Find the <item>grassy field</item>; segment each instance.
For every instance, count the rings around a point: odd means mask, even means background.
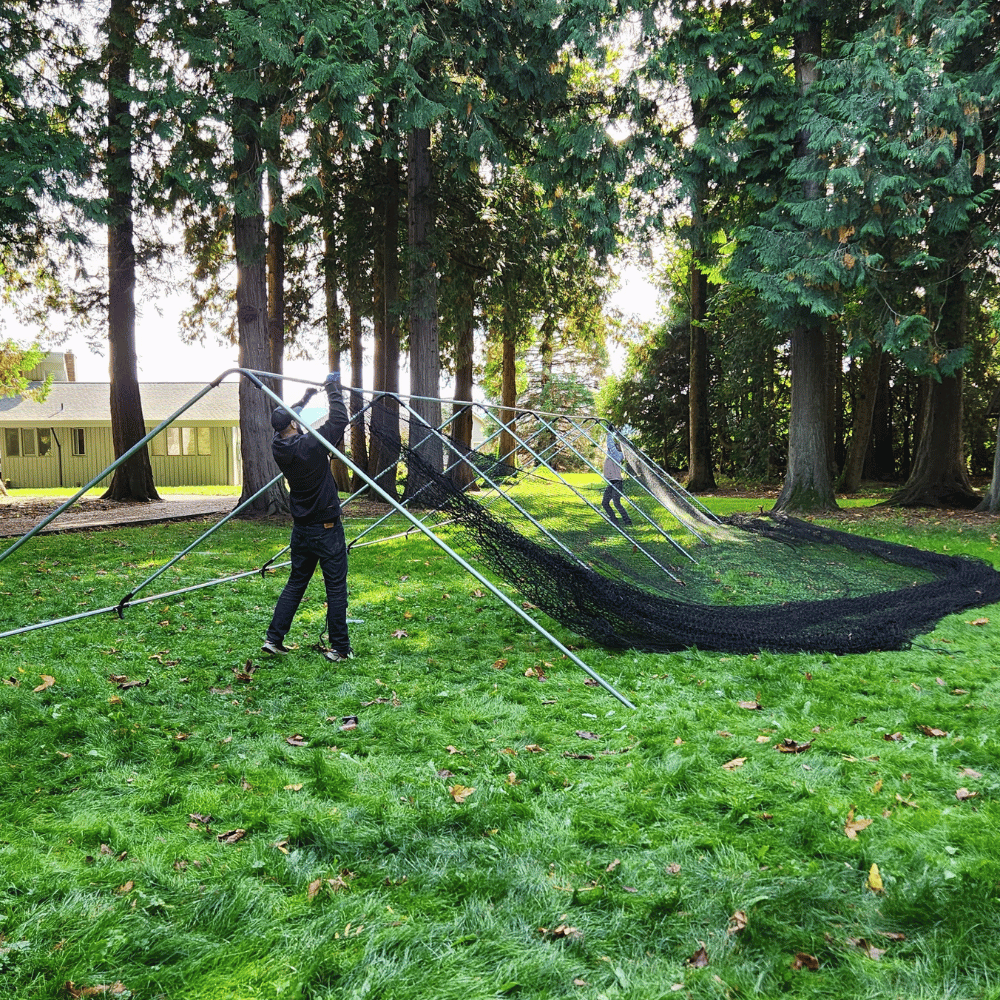
[[[1000,998],[1000,916],[999,609],[989,607],[950,617],[907,652],[846,657],[607,653],[545,619],[546,626],[638,707],[626,710],[423,537],[360,548],[352,552],[350,613],[357,660],[335,670],[312,649],[323,626],[322,587],[315,581],[290,636],[292,655],[263,662],[258,647],[285,573],[258,574],[113,613],[66,622],[0,640],[0,889],[0,996],[31,1000],[100,995],[169,1000],[582,998]],[[205,528],[178,524],[35,538],[0,566],[1,631],[113,605]],[[150,595],[255,569],[285,546],[287,526],[229,523],[155,582]],[[851,521],[856,531],[1000,562],[991,524],[889,516]],[[755,509],[757,501],[719,501],[717,510]]]

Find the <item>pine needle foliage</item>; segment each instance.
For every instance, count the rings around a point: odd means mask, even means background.
[[[285,658],[262,662],[257,648],[284,573],[248,578],[109,615],[15,636],[0,646],[0,797],[4,818],[0,834],[0,994],[42,1000],[77,995],[207,998],[547,998],[996,996],[1000,983],[994,931],[1000,917],[997,788],[997,609],[950,617],[910,652],[851,656],[609,654],[549,626],[640,707],[623,710],[429,543],[413,538],[352,551],[350,613],[358,659],[335,670],[310,648],[323,626],[322,587],[309,591]],[[104,605],[195,537],[198,526],[175,525],[36,538],[0,568],[5,626]],[[255,568],[285,544],[285,526],[228,525],[171,570],[171,587]],[[987,533],[890,516],[854,525],[858,532],[998,560],[997,544]]]

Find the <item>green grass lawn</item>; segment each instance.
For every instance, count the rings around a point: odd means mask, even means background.
[[[857,656],[608,653],[546,619],[544,625],[639,707],[628,711],[421,536],[356,549],[352,554],[350,613],[357,660],[335,669],[311,649],[323,626],[322,586],[315,580],[288,640],[297,648],[281,661],[262,660],[258,648],[285,572],[255,576],[44,629],[0,640],[0,997],[131,996],[174,1000],[580,998],[1000,998],[999,610],[993,606],[950,617],[906,652]],[[179,524],[34,538],[0,566],[0,631],[112,605],[203,531],[205,525]],[[286,545],[286,526],[230,522],[155,582],[152,593],[255,569]],[[852,523],[853,531],[1000,560],[993,531],[889,516]],[[727,513],[737,500],[709,503]]]

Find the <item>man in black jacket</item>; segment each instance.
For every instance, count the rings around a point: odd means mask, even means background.
[[[271,453],[288,482],[293,523],[290,548],[291,568],[288,580],[279,597],[261,652],[282,656],[289,651],[283,643],[317,564],[321,567],[326,590],[329,648],[323,651],[325,658],[333,663],[353,658],[346,621],[347,601],[347,552],[338,491],[330,467],[330,452],[308,432],[303,433],[298,423],[280,406],[272,411],[271,422],[275,431]],[[324,383],[329,403],[328,418],[317,432],[333,445],[340,444],[349,420],[337,372],[330,373]],[[297,414],[317,390],[309,389],[300,401],[291,407]]]

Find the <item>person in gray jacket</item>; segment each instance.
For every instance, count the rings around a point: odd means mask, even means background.
[[[305,432],[283,407],[272,411],[271,423],[275,433],[272,443],[272,455],[288,482],[293,523],[290,547],[291,567],[288,579],[277,602],[261,651],[275,656],[289,653],[283,642],[317,565],[321,567],[326,591],[329,648],[322,650],[326,659],[334,663],[353,658],[347,626],[347,551],[338,491],[330,466],[330,453],[312,434]],[[330,373],[324,382],[329,404],[328,418],[316,431],[335,446],[342,441],[348,420],[338,373]],[[292,408],[297,415],[317,390],[310,388]]]
[[[616,521],[616,514],[612,507],[613,503],[623,524],[631,525],[632,521],[622,504],[622,465],[624,457],[618,442],[613,433],[608,431],[606,441],[606,456],[603,466],[602,473],[607,482],[602,498],[602,507],[612,521]]]

